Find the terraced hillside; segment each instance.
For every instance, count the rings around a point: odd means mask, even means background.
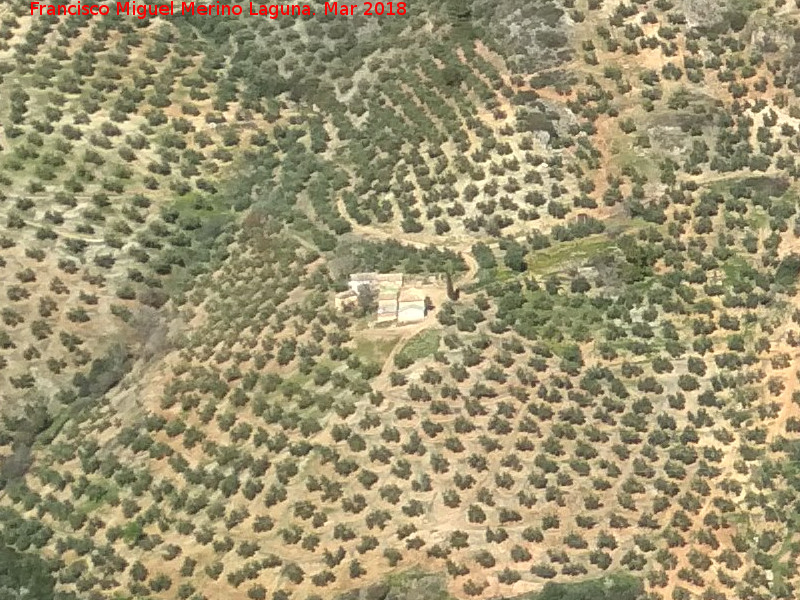
[[[12,0],[0,7],[0,381],[0,596],[49,598],[299,599],[417,597],[558,599],[605,593],[656,600],[794,598],[798,595],[800,417],[798,379],[800,240],[796,154],[800,145],[799,8],[786,2],[554,0],[412,4],[404,17],[331,17],[286,18],[71,18],[30,16],[28,4]],[[401,273],[429,283],[433,310],[417,325],[377,327],[366,302],[347,312],[333,305],[351,272]]]

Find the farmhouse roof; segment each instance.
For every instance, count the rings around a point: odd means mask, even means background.
[[[400,303],[405,303],[424,302],[425,298],[425,293],[421,290],[417,288],[412,287],[404,290],[400,293],[399,300]]]
[[[350,281],[375,281],[382,282],[387,281],[396,282],[402,282],[403,278],[403,273],[386,273],[384,274],[372,272],[368,272],[366,273],[354,273],[350,275]]]

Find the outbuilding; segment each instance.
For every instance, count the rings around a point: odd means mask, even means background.
[[[401,291],[398,301],[398,310],[397,314],[398,324],[404,324],[418,322],[424,320],[426,313],[426,307],[425,294],[421,290],[412,287]]]

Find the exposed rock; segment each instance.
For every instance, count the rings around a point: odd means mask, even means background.
[[[570,60],[572,55],[569,42],[573,23],[568,13],[559,2],[552,0],[535,0],[528,2],[513,0],[498,2],[486,0],[476,0],[473,4],[472,14],[474,19],[489,36],[483,40],[491,45],[504,48],[506,61],[512,71],[522,73],[531,73],[555,67]]]
[[[390,591],[390,587],[386,582],[381,582],[363,589],[360,594],[360,600],[386,600]]]
[[[423,575],[418,577],[413,577],[406,578],[402,587],[392,587],[385,598],[385,600],[433,600],[443,597],[447,598],[446,587],[444,577],[436,575]]]
[[[340,595],[336,600],[449,600],[451,596],[447,593],[445,577],[441,575],[424,573],[412,571],[369,586]]]
[[[693,27],[710,28],[721,23],[725,18],[728,7],[726,0],[684,0],[683,10],[689,26]]]

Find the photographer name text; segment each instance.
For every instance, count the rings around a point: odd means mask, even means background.
[[[275,19],[281,16],[316,16],[315,8],[304,4],[265,4],[250,2],[246,5],[190,2],[177,2],[173,1],[157,4],[150,4],[134,2],[116,2],[115,5],[98,3],[46,4],[35,2],[30,2],[30,15],[46,16],[105,16],[113,14],[122,17],[127,16],[142,19],[160,16],[165,17],[180,15],[221,17],[238,16],[258,16]],[[407,9],[407,2],[368,2],[357,3],[324,2],[324,15],[351,16],[359,15],[368,16],[405,16]]]

